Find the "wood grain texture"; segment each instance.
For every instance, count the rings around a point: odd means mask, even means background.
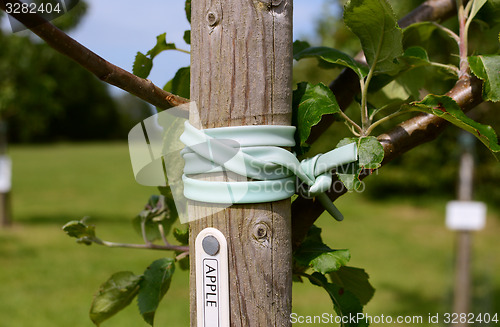
[[[197,103],[203,127],[208,128],[227,126],[274,124],[291,125],[292,29],[292,0],[255,1],[251,0],[197,0],[192,2],[191,88],[191,100]],[[249,205],[237,205],[216,214],[190,224],[190,244],[194,244],[197,233],[207,227],[216,227],[227,237],[229,253],[229,269],[231,326],[290,326],[289,318],[291,307],[291,222],[290,199],[277,202]],[[194,253],[191,248],[191,326],[196,326],[195,260]],[[190,210],[203,211],[203,206],[199,204],[191,206]]]

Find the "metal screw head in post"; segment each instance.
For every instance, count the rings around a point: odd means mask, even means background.
[[[219,252],[220,246],[219,241],[213,236],[209,235],[204,238],[202,242],[202,246],[205,252],[209,255],[214,256]]]

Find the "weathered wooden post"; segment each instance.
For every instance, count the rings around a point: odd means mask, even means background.
[[[203,128],[249,125],[291,125],[292,47],[292,0],[200,0],[192,2],[191,89],[191,100],[197,102]],[[290,199],[275,202],[250,205],[235,205],[219,213],[190,223],[190,244],[194,245],[195,238],[201,230],[207,227],[214,227],[223,233],[228,242],[229,266],[230,314],[231,326],[290,326],[291,294],[291,238]],[[191,326],[196,326],[195,255],[191,247]]]

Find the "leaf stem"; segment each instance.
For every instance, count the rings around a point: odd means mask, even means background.
[[[367,101],[368,91],[369,85],[374,74],[378,59],[379,58],[382,46],[382,41],[378,45],[377,50],[374,57],[373,63],[370,67],[366,80],[360,79],[361,97],[361,105],[362,127],[362,132],[361,136],[367,136],[368,134],[366,133],[370,126],[369,114],[368,109]]]
[[[141,233],[143,240],[146,245],[148,245],[153,244],[148,240],[146,230],[146,219],[142,219],[141,222]]]
[[[460,38],[456,33],[442,25],[435,22],[433,22],[431,23],[445,32],[452,38],[456,41],[459,46],[460,43]]]
[[[436,62],[429,61],[429,64],[432,66],[445,69],[446,70],[450,71],[459,77],[460,71],[456,66],[450,64],[450,65],[440,63]]]
[[[175,260],[178,261],[179,261],[188,256],[189,255],[189,251],[185,251],[176,256]]]
[[[180,52],[185,53],[190,55],[191,54],[190,51],[182,49],[176,48],[175,50],[179,51]]]
[[[466,77],[469,75],[468,71],[469,67],[467,59],[468,51],[468,33],[467,14],[464,5],[463,0],[457,0],[458,15],[459,25],[459,36],[460,40],[459,44],[460,68],[458,78]]]
[[[408,110],[403,110],[401,111],[397,111],[382,118],[378,120],[372,124],[370,126],[366,132],[366,136],[369,136],[374,129],[381,124],[391,119],[403,114],[411,112]]]
[[[349,117],[341,110],[339,112],[342,117],[349,123],[352,128],[351,130],[354,134],[354,129],[358,130],[361,133],[363,133],[363,131],[361,127]]]

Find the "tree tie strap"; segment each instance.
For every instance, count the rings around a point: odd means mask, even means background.
[[[203,202],[221,204],[242,204],[272,202],[289,198],[298,191],[303,195],[317,198],[331,215],[339,221],[344,218],[325,193],[332,185],[332,177],[331,170],[358,160],[356,143],[352,143],[314,157],[299,161],[294,154],[283,148],[295,146],[294,135],[296,128],[292,126],[266,125],[256,125],[218,128],[199,130],[186,121],[184,132],[179,139],[186,146],[181,152],[185,162],[184,173],[182,177],[184,185],[184,196],[189,199]],[[212,174],[222,172],[229,181],[200,180],[192,177],[201,174]]]

